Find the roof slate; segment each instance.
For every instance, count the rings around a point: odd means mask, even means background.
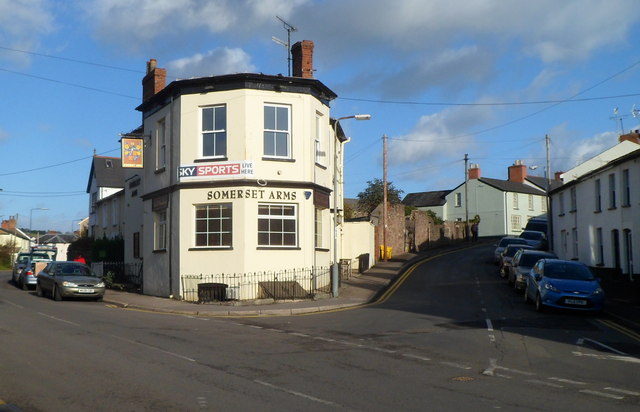
[[[98,187],[103,187],[124,188],[124,179],[125,175],[121,160],[120,158],[99,156],[94,156],[93,159],[87,187],[87,193],[90,193],[91,183],[94,176]]]

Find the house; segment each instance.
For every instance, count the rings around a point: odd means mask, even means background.
[[[15,255],[22,251],[29,251],[30,247],[31,238],[25,233],[17,227],[17,220],[13,215],[7,220],[3,220],[0,225],[0,245],[6,245],[11,246],[12,252]]]
[[[91,167],[86,191],[89,195],[90,203],[88,221],[88,236],[95,238],[106,238],[111,239],[122,236],[123,226],[124,194],[123,189],[125,183],[124,179],[125,175],[120,158],[100,156],[94,154]]]
[[[100,187],[110,187],[112,197],[118,189],[124,188],[123,196],[118,200],[124,207],[125,259],[144,259],[143,288],[146,295],[183,297],[185,276],[252,273],[283,270],[328,268],[332,261],[333,239],[334,212],[342,213],[342,184],[333,194],[334,168],[342,170],[342,144],[346,139],[335,121],[331,120],[329,103],[338,96],[313,76],[313,41],[301,41],[292,46],[293,77],[245,73],[177,80],[165,85],[166,73],[152,58],[147,65],[147,73],[143,80],[143,102],[137,108],[142,114],[143,123],[140,133],[144,140],[144,169],[127,169],[120,185],[100,183],[98,165],[102,158],[95,161],[89,186],[93,194]],[[94,233],[99,231],[99,215],[94,211]],[[237,293],[244,293],[240,285],[228,285]],[[330,197],[338,207],[330,208]],[[100,199],[96,198],[93,204],[100,205]]]
[[[56,260],[65,260],[69,259],[67,255],[68,248],[71,243],[78,239],[78,236],[74,234],[48,233],[47,234],[40,236],[38,244],[42,245],[53,246],[57,248],[57,256]]]
[[[508,179],[504,180],[482,177],[479,165],[471,163],[468,173],[468,179],[447,194],[442,219],[450,221],[461,221],[474,220],[476,216],[480,218],[478,229],[478,236],[490,236],[519,235],[529,218],[547,214],[547,200],[544,179],[527,176],[527,166],[518,160],[512,165],[508,167]]]
[[[634,248],[633,237],[640,233],[640,166],[640,135],[637,131],[620,137],[619,143],[610,149],[564,173],[565,179],[564,185],[550,191],[554,251],[560,258],[578,260],[594,268],[601,274],[609,273],[620,275],[630,280],[638,277],[638,266],[634,267],[633,262],[640,262],[640,248],[636,239]]]
[[[446,218],[446,197],[452,190],[441,190],[439,191],[435,191],[411,193],[407,194],[402,201],[403,204],[407,206],[412,206],[421,211],[432,211],[437,216],[444,219]]]

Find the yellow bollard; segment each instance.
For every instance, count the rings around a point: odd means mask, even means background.
[[[392,247],[387,247],[386,253],[386,257],[387,259],[391,259],[392,257]]]

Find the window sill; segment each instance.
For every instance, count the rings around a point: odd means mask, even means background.
[[[300,247],[294,246],[289,247],[285,246],[276,246],[272,247],[264,246],[260,246],[255,249],[257,250],[302,250]]]
[[[219,247],[192,247],[187,250],[190,251],[205,251],[218,250],[222,250],[226,251],[229,250],[233,250],[233,246],[221,246]]]
[[[164,167],[157,169],[154,171],[154,174],[158,174],[162,173],[166,171],[166,168]]]
[[[574,209],[575,210],[570,210],[569,213],[572,214],[576,213],[578,211]]]
[[[228,161],[228,157],[224,156],[225,157],[220,157],[202,158],[194,159],[193,162],[196,163],[215,162]]]
[[[323,248],[316,247],[315,250],[319,252],[329,252],[330,250],[331,249]]]
[[[595,215],[596,214],[598,214],[602,213],[602,210],[601,209],[597,210],[594,210]]]
[[[609,207],[608,210],[612,211],[610,210],[615,210],[618,208],[616,207]]]
[[[295,159],[286,158],[268,157],[264,157],[263,155],[262,159],[263,161],[267,161],[286,162],[291,162],[291,163],[295,162]]]
[[[631,204],[625,204],[620,207],[624,208],[630,208],[631,206]]]
[[[155,249],[151,252],[155,254],[158,253],[166,253],[167,251],[166,247],[165,249]]]

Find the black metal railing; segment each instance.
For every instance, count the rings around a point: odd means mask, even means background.
[[[269,299],[280,300],[288,300],[311,299],[319,293],[331,293],[331,272],[330,267],[315,267],[273,271],[226,274],[194,275],[181,275],[182,300],[193,302],[206,302],[217,301]]]
[[[142,262],[131,263],[127,263],[120,261],[107,261],[103,262],[92,262],[91,266],[93,271],[100,276],[104,277],[109,282],[115,284],[129,284],[138,287],[142,286],[143,269]]]

